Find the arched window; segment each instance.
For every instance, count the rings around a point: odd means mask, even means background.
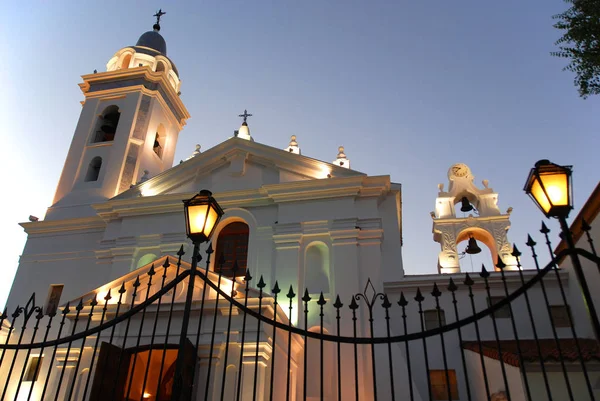
[[[329,250],[325,244],[318,242],[320,243],[312,243],[306,248],[305,265],[305,286],[311,294],[328,293],[330,292],[329,279]]]
[[[118,107],[114,105],[108,107],[104,110],[100,116],[96,127],[96,131],[94,137],[93,143],[113,141],[120,117],[120,113]]]
[[[236,273],[236,277],[241,277],[245,275],[247,264],[248,243],[249,235],[249,226],[242,222],[233,222],[224,227],[218,234],[215,257],[215,272],[222,271],[223,277],[233,277],[233,267],[234,261],[237,261],[239,270]],[[224,262],[220,263],[223,256]]]
[[[153,150],[156,155],[160,158],[162,158],[163,150],[163,146],[165,138],[165,129],[163,125],[164,124],[159,124],[155,137],[153,145]]]
[[[160,61],[157,63],[156,72],[164,72],[165,70],[165,64],[162,62]]]
[[[123,58],[120,69],[121,68],[129,68],[129,67],[131,60],[132,57],[131,54],[128,54]]]
[[[84,181],[86,182],[93,181],[97,181],[99,176],[100,171],[102,164],[102,158],[100,157],[94,157],[91,161],[88,167],[88,168]]]

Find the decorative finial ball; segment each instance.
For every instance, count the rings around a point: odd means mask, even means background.
[[[153,30],[158,32],[161,29],[159,24],[158,23],[153,25]]]
[[[291,141],[296,141],[296,135],[291,135]]]
[[[343,153],[344,152],[344,148],[343,146],[339,146],[338,151],[339,153]]]

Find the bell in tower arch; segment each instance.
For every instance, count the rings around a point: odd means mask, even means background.
[[[473,210],[474,209],[473,207],[466,196],[461,198],[461,208],[460,210],[465,213]]]
[[[100,128],[104,135],[104,140],[107,141],[113,140],[120,117],[120,113],[117,111],[111,111],[103,116],[103,120],[102,124]]]

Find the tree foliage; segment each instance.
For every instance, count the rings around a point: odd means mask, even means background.
[[[552,16],[557,21],[553,26],[563,32],[562,37],[555,42],[559,49],[551,55],[571,60],[564,69],[575,73],[574,83],[578,90],[581,97],[586,98],[590,95],[600,94],[600,0],[565,0],[571,7],[562,13]]]

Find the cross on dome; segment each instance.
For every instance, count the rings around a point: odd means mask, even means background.
[[[246,123],[247,121],[247,117],[250,117],[254,115],[248,113],[246,109],[245,109],[243,114],[238,115],[238,117],[244,118],[243,119],[243,123]]]
[[[160,19],[162,16],[166,14],[166,12],[163,12],[162,9],[158,9],[160,10],[155,14],[153,16],[157,18],[156,23],[153,27],[156,31],[159,31],[160,29]]]
[[[243,118],[243,122],[240,128],[237,132],[237,137],[243,139],[253,141],[253,139],[251,135],[250,136],[250,131],[247,122],[247,118],[253,115],[249,114],[246,109],[245,109],[243,114],[237,116]]]

